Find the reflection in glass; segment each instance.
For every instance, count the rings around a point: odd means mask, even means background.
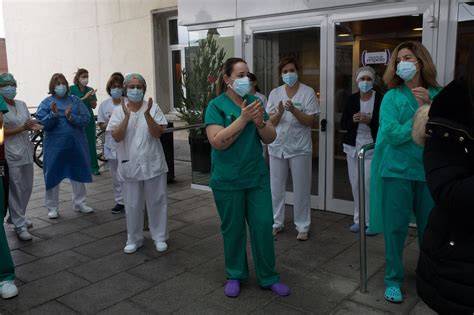
[[[375,86],[374,90],[378,93],[384,94],[386,90],[382,81],[383,74],[389,59],[389,53],[400,43],[407,40],[421,40],[423,20],[421,15],[416,16],[406,16],[378,19],[353,21],[340,23],[336,25],[335,87],[334,122],[335,129],[334,136],[333,198],[352,201],[353,199],[347,169],[346,157],[343,151],[342,141],[345,130],[341,130],[340,123],[342,112],[350,95],[358,91],[354,76],[355,71],[362,65],[370,65],[376,71]],[[372,56],[375,58],[369,58],[365,56]]]

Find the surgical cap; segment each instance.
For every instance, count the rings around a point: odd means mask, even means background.
[[[129,83],[130,81],[134,79],[138,79],[144,86],[146,89],[146,84],[145,80],[142,75],[141,75],[137,73],[128,73],[130,74],[126,74],[124,80],[124,86],[126,87]]]
[[[368,66],[363,66],[365,67],[360,67],[356,72],[355,76],[357,82],[361,77],[366,76],[368,76],[372,78],[373,81],[375,78],[375,71],[372,67]]]
[[[14,84],[16,85],[17,83],[15,79],[11,73],[1,73],[0,76],[0,85]]]

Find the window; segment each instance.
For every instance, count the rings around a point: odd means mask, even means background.
[[[175,112],[175,108],[179,106],[177,92],[179,88],[179,83],[183,66],[185,52],[188,42],[187,28],[179,25],[177,17],[172,17],[168,19],[168,43],[169,47],[168,52],[169,68],[170,88],[171,111]]]

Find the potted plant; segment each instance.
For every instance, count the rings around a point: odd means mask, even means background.
[[[177,108],[179,118],[183,120],[188,125],[198,125],[203,123],[206,108],[209,101],[215,97],[217,80],[220,68],[225,57],[224,49],[218,47],[216,39],[214,37],[215,32],[208,32],[206,38],[200,40],[194,56],[192,57],[190,69],[183,69],[180,85],[178,92],[179,105]],[[189,130],[189,137],[192,171],[206,173],[210,172],[211,164],[210,157],[211,147],[206,135],[204,127],[200,128],[194,128]]]

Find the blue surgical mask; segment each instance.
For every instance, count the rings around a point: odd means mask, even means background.
[[[358,86],[359,90],[363,93],[367,93],[369,91],[373,88],[373,82],[371,81],[362,80],[358,82]]]
[[[111,96],[113,99],[117,99],[121,97],[123,92],[122,89],[123,88],[112,88],[110,91]]]
[[[234,80],[232,87],[232,88],[239,96],[243,97],[249,93],[251,89],[251,86],[250,81],[248,77],[242,77],[244,78],[239,78]]]
[[[128,99],[132,102],[139,102],[143,99],[144,95],[144,91],[140,89],[134,88],[136,89],[127,89],[127,95]]]
[[[14,86],[9,85],[0,88],[0,94],[4,97],[8,99],[14,99],[17,93],[16,91],[16,87]]]
[[[405,81],[410,81],[415,75],[417,71],[416,66],[416,62],[400,61],[397,66],[397,70],[396,73],[399,77]]]
[[[282,79],[284,83],[291,87],[298,81],[298,74],[295,72],[288,72],[282,75]]]
[[[54,89],[55,93],[58,97],[62,97],[66,94],[67,90],[67,89],[66,85],[62,84],[58,85],[56,85]]]

